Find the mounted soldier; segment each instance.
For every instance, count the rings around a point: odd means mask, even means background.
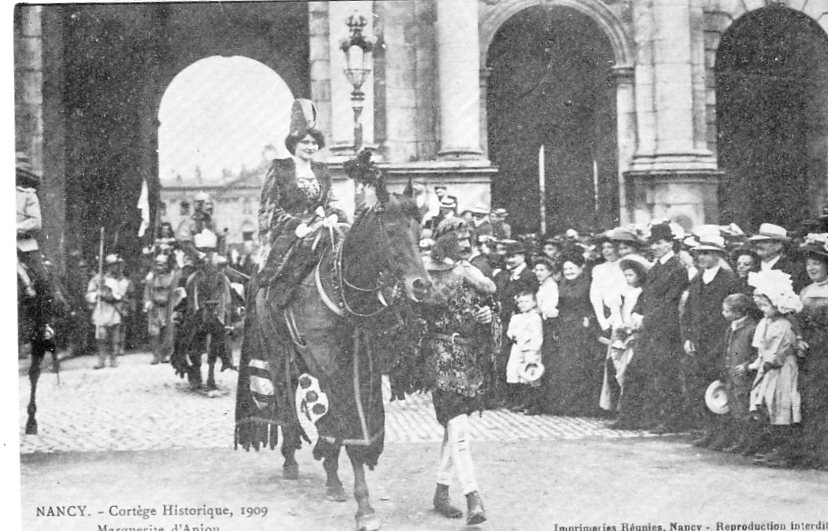
[[[52,307],[54,296],[49,279],[49,275],[44,265],[37,238],[42,228],[42,221],[40,205],[37,194],[40,178],[34,171],[28,157],[19,151],[16,158],[16,187],[18,280],[24,287],[23,292],[25,297],[31,298],[34,308],[36,325],[32,332],[36,337],[30,339],[52,341],[54,336]]]

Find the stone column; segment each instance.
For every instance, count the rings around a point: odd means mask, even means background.
[[[331,52],[328,10],[328,2],[313,1],[308,3],[309,27],[310,82],[311,98],[317,106],[319,129],[324,133],[328,143],[332,144],[331,124],[332,120],[331,99],[331,69],[330,56]]]
[[[632,211],[632,221],[645,224],[654,218],[670,218],[690,229],[693,225],[718,222],[717,187],[721,176],[714,155],[707,149],[705,136],[701,134],[706,124],[704,99],[705,93],[698,88],[704,86],[703,25],[700,21],[699,0],[641,0],[634,5],[634,27],[636,39],[635,96],[638,145],[629,171],[625,173],[627,204]]]
[[[612,69],[612,75],[616,84],[616,105],[618,160],[618,183],[620,224],[625,225],[631,223],[632,218],[630,205],[628,205],[624,173],[630,169],[635,151],[636,145],[636,124],[634,78],[634,70],[632,66],[617,66]]]
[[[487,104],[488,82],[492,69],[484,66],[480,70],[480,140],[480,144],[484,158],[488,159],[488,121]]]
[[[438,153],[440,159],[482,159],[480,143],[480,76],[478,10],[478,0],[437,0],[436,4],[437,10],[437,33],[440,116],[440,149]]]

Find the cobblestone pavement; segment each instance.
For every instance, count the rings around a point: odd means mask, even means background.
[[[150,366],[150,353],[124,355],[119,367],[93,371],[94,357],[83,357],[64,361],[59,386],[54,372],[44,372],[40,379],[37,398],[39,435],[24,435],[29,388],[28,378],[21,372],[19,383],[20,454],[43,452],[149,450],[184,448],[227,448],[233,446],[234,408],[237,372],[229,371],[215,373],[220,390],[209,393],[191,390],[186,380],[179,379],[168,364]],[[473,415],[471,423],[474,441],[571,440],[585,438],[610,439],[647,436],[642,432],[615,431],[605,428],[606,421],[596,419],[546,416],[527,416],[502,409]],[[442,440],[442,430],[435,420],[429,395],[410,396],[404,401],[388,402],[388,387],[386,381],[386,442],[418,442]],[[206,377],[206,364],[201,367]]]

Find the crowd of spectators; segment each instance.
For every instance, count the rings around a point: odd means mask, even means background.
[[[451,215],[464,218],[473,234],[473,253],[469,261],[495,282],[504,332],[504,348],[495,364],[496,380],[490,407],[505,407],[528,414],[593,416],[604,418],[613,429],[695,434],[694,445],[752,456],[755,462],[771,466],[828,466],[828,206],[819,218],[807,221],[794,232],[766,222],[752,235],[735,226],[703,225],[689,232],[666,220],[645,228],[621,227],[585,235],[571,229],[557,235],[513,235],[504,210],[473,209],[457,214],[455,197],[442,193],[439,213],[424,221],[422,253],[429,254],[432,228]]]

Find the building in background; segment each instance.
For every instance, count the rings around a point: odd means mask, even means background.
[[[16,143],[43,173],[48,250],[59,255],[69,244],[94,253],[98,226],[131,216],[144,179],[150,184],[150,202],[157,205],[160,195],[157,154],[160,101],[175,75],[203,58],[242,56],[261,62],[282,78],[293,96],[314,99],[329,146],[323,154],[334,170],[337,190],[344,199],[352,196],[350,183],[341,175],[341,163],[354,154],[354,127],[351,92],[340,42],[348,36],[347,18],[355,11],[370,22],[364,31],[377,39],[370,72],[364,84],[363,137],[399,188],[411,179],[428,184],[443,183],[460,199],[460,210],[482,203],[509,209],[515,230],[536,230],[540,221],[539,150],[544,146],[545,208],[550,229],[590,228],[669,217],[684,225],[737,222],[749,231],[765,220],[791,226],[818,212],[828,188],[828,0],[411,0],[407,1],[271,2],[16,5],[15,12]],[[244,211],[244,195],[227,199],[227,212]],[[231,222],[245,226],[244,214]]]

